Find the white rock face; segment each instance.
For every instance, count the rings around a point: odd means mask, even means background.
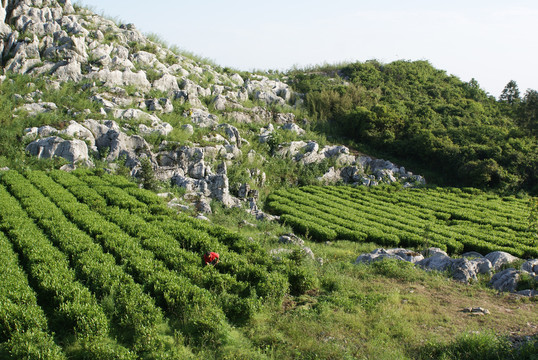
[[[207,111],[200,109],[192,109],[190,116],[192,123],[204,128],[209,127],[216,127],[218,124],[218,117],[215,115],[211,114]]]
[[[485,256],[491,263],[493,268],[493,270],[499,270],[503,265],[511,263],[517,260],[518,260],[518,258],[508,253],[501,251],[497,251],[490,253]]]
[[[153,88],[156,90],[162,91],[171,94],[175,92],[180,90],[178,84],[177,79],[175,76],[168,74],[164,74],[160,79],[156,80],[153,84]]]
[[[61,157],[72,163],[89,161],[88,150],[86,143],[80,140],[65,140],[59,137],[50,137],[37,140],[31,143],[26,147],[26,151],[39,158],[49,159],[55,157]]]
[[[34,116],[41,113],[44,113],[52,111],[57,110],[57,106],[55,103],[47,102],[42,102],[40,103],[33,103],[24,105],[14,111],[17,111],[22,110],[28,112],[29,116]]]
[[[393,259],[402,261],[406,261],[410,262],[415,263],[419,262],[424,259],[424,255],[405,249],[401,248],[397,249],[390,249],[388,250],[381,248],[375,250],[370,253],[361,255],[356,259],[355,264],[364,263],[369,263],[375,261],[380,261],[386,259]]]
[[[75,138],[77,139],[86,141],[90,143],[90,147],[95,145],[95,137],[89,129],[74,121],[70,121],[68,127],[61,131],[61,133]]]

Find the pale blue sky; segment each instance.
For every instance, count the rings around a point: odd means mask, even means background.
[[[79,2],[107,15],[135,25],[143,32],[157,34],[169,43],[191,52],[211,59],[220,65],[243,70],[262,69],[288,70],[295,65],[300,67],[317,64],[377,59],[385,63],[399,59],[412,60],[428,60],[435,66],[468,81],[474,77],[486,91],[497,97],[509,80],[516,80],[523,95],[527,88],[538,89],[538,0],[456,0],[448,1],[426,0],[324,0],[276,0],[261,2],[241,0],[233,1],[202,0],[196,1],[166,0],[81,0]]]

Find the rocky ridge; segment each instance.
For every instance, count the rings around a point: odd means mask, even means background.
[[[538,259],[528,260],[522,263],[519,270],[509,266],[521,259],[502,251],[497,251],[484,255],[474,252],[463,253],[460,258],[452,258],[445,252],[437,248],[430,248],[420,253],[401,248],[393,249],[386,249],[380,248],[357,257],[355,264],[368,263],[390,259],[412,263],[420,268],[450,273],[455,280],[468,283],[478,280],[477,276],[481,274],[490,277],[490,286],[496,290],[510,292],[525,296],[538,296],[538,291],[534,289],[517,290],[525,285],[521,281],[526,277],[538,285]]]
[[[387,161],[352,155],[347,147],[335,145],[321,146],[310,139],[293,112],[303,101],[285,82],[254,74],[243,75],[204,64],[179,54],[146,37],[131,24],[118,24],[72,4],[69,0],[8,0],[1,3],[0,10],[0,61],[4,74],[0,81],[11,81],[6,77],[13,73],[47,78],[48,89],[59,89],[64,82],[80,83],[91,92],[90,100],[99,110],[98,114],[89,109],[83,110],[83,121],[74,119],[81,114],[68,110],[73,117],[63,119],[64,128],[45,126],[26,129],[24,136],[27,152],[40,158],[61,157],[71,164],[66,169],[81,165],[92,167],[96,159],[108,162],[112,170],[117,162],[124,164],[134,176],[140,175],[142,158],[150,161],[158,179],[168,181],[196,195],[202,211],[210,211],[209,199],[216,199],[228,207],[237,206],[246,201],[248,210],[259,218],[267,216],[256,207],[258,189],[264,185],[267,177],[264,171],[254,166],[248,169],[248,183],[230,184],[228,170],[244,162],[261,163],[265,156],[256,152],[238,127],[242,124],[259,129],[257,141],[262,144],[274,139],[275,132],[288,133],[301,140],[278,144],[271,155],[289,159],[303,165],[318,164],[325,161],[333,165],[317,179],[323,183],[351,183],[371,186],[398,181],[410,187],[425,180]],[[24,103],[16,109],[14,116],[37,116],[58,110],[58,103],[42,101],[42,92],[36,91],[18,100]],[[180,118],[174,126],[160,118],[171,115]],[[181,133],[188,140],[175,142],[171,134]],[[192,139],[195,132],[205,133],[202,138]],[[149,137],[159,137],[159,143],[148,142]]]

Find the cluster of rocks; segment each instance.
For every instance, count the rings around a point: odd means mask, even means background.
[[[401,248],[395,249],[387,249],[379,248],[370,253],[359,255],[354,263],[369,263],[375,261],[380,261],[386,259],[393,259],[412,263],[419,267],[428,270],[445,271],[449,272],[454,279],[466,283],[477,281],[477,274],[491,275],[490,285],[495,289],[502,291],[516,292],[518,285],[518,281],[523,274],[525,274],[530,277],[538,284],[538,259],[530,260],[523,263],[520,270],[509,268],[502,270],[501,269],[519,260],[518,258],[508,253],[500,251],[492,252],[484,256],[476,252],[470,252],[462,254],[461,258],[450,258],[447,253],[437,248],[430,248],[420,253]],[[525,296],[538,296],[538,291],[530,289],[517,291],[517,294]]]
[[[147,38],[131,24],[119,25],[80,7],[73,6],[70,0],[5,0],[0,3],[0,63],[4,72],[47,76],[48,89],[59,89],[65,81],[84,82],[84,88],[91,93],[90,99],[99,109],[99,118],[89,109],[81,110],[86,120],[77,122],[66,120],[60,129],[45,126],[26,129],[24,135],[27,152],[40,158],[60,157],[71,163],[66,170],[78,165],[93,166],[92,158],[110,162],[112,169],[120,159],[130,170],[133,176],[141,175],[141,159],[149,159],[158,179],[170,181],[195,195],[197,206],[204,212],[210,212],[209,202],[215,198],[229,207],[247,203],[247,211],[260,219],[276,219],[259,209],[256,203],[258,195],[257,190],[246,187],[254,184],[259,188],[265,185],[265,174],[256,168],[250,169],[250,184],[233,184],[231,192],[228,176],[228,167],[244,159],[242,149],[248,143],[234,126],[227,124],[225,120],[260,124],[260,142],[268,141],[277,127],[301,137],[306,132],[298,125],[294,113],[268,110],[270,105],[290,109],[301,101],[286,83],[260,75],[243,76],[217,71],[210,66],[177,54]],[[340,182],[373,185],[382,182],[407,179],[409,183],[423,182],[422,178],[397,168],[393,164],[351,155],[348,148],[341,146],[326,146],[322,148],[315,142],[299,141],[280,145],[276,155],[290,157],[305,164],[317,163],[329,158],[337,165],[319,180],[328,183]],[[182,115],[191,123],[182,125],[181,130],[190,137],[198,127],[211,134],[202,138],[205,147],[193,142],[179,144],[165,141],[154,147],[143,138],[149,135],[166,137],[175,130],[170,124],[161,120],[160,116],[173,113],[175,102],[190,104]],[[20,105],[13,116],[36,116],[43,113],[65,111],[55,103],[43,101],[43,92],[37,90],[25,96],[14,95]],[[243,106],[246,100],[257,100],[258,107]],[[82,115],[67,108],[67,115]],[[250,151],[247,159],[257,156]]]
[[[249,79],[244,79],[238,74],[229,75],[215,71],[211,66],[200,64],[186,57],[176,54],[157,43],[150,41],[131,24],[119,25],[82,8],[75,9],[69,0],[8,0],[0,3],[0,62],[6,71],[24,74],[50,74],[60,81],[78,81],[89,79],[109,87],[133,86],[141,95],[153,89],[167,94],[175,99],[183,99],[196,108],[203,108],[201,97],[211,97],[213,106],[218,110],[243,108],[239,103],[250,98],[269,105],[286,105],[294,96],[288,84],[259,75],[254,75]]]
[[[233,120],[249,123],[254,122],[268,123],[274,121],[289,122],[294,120],[293,114],[277,114],[262,107],[247,108],[240,104],[249,99],[256,100],[261,104],[285,106],[294,98],[292,90],[286,83],[258,75],[245,79],[238,74],[219,73],[211,67],[177,54],[146,38],[132,24],[120,25],[82,8],[75,9],[69,0],[9,0],[0,2],[0,64],[5,72],[35,75],[50,75],[49,86],[58,89],[64,81],[86,81],[93,94],[90,99],[101,108],[100,112],[107,120],[100,121],[89,119],[79,123],[72,121],[62,130],[48,126],[25,129],[25,141],[31,141],[26,150],[31,154],[40,158],[62,157],[72,164],[92,165],[92,158],[98,158],[113,162],[123,158],[133,175],[139,174],[141,158],[150,159],[158,179],[167,180],[198,194],[202,204],[208,204],[208,197],[221,201],[227,206],[238,206],[239,200],[230,195],[226,165],[242,157],[241,147],[248,142],[242,138],[235,127],[221,123],[219,116],[212,114],[201,99],[211,98],[210,105]],[[157,115],[174,112],[173,100],[190,103],[190,109],[183,115],[192,121],[182,129],[191,135],[196,127],[210,128],[218,133],[214,136],[203,140],[215,144],[210,146],[181,146],[164,142],[155,150],[142,137],[153,133],[165,137],[175,129]],[[58,110],[57,104],[41,101],[42,93],[36,93],[15,99],[24,103],[14,113],[32,116]],[[147,96],[150,90],[161,92],[164,96],[157,98]],[[135,88],[135,94],[127,95],[126,87]],[[250,211],[260,212],[253,206]],[[209,206],[200,206],[207,211]]]
[[[322,176],[318,179],[321,183],[328,184],[343,183],[348,184],[370,186],[376,186],[383,183],[401,182],[406,187],[411,187],[415,185],[424,185],[427,181],[421,176],[408,171],[403,167],[399,167],[389,161],[381,159],[374,159],[370,157],[361,155],[357,156],[352,155],[346,146],[338,145],[328,145],[321,148],[317,142],[313,141],[294,141],[289,143],[280,145],[276,153],[281,156],[291,157],[295,161],[300,162],[305,165],[316,163],[320,163],[326,160],[329,160],[336,165],[330,168],[327,173]],[[270,129],[265,129],[260,137],[271,136],[266,132]]]

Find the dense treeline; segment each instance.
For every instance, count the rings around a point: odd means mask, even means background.
[[[516,82],[509,83],[498,100],[484,92],[474,79],[467,83],[436,69],[426,61],[398,61],[384,65],[375,60],[364,63],[355,63],[338,67],[321,68],[311,71],[295,71],[288,74],[296,91],[304,94],[305,104],[318,127],[336,136],[343,136],[400,159],[406,159],[440,175],[447,184],[454,184],[513,191],[523,188],[535,192],[538,181],[538,149],[536,136],[538,132],[538,92],[529,89],[521,99]]]

